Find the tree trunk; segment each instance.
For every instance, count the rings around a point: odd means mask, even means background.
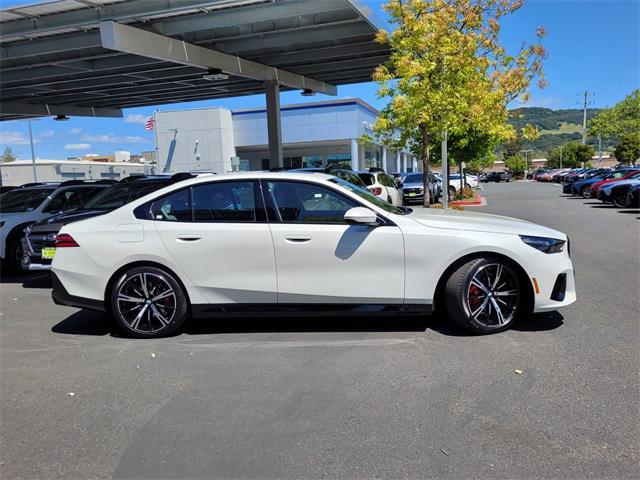
[[[421,125],[420,127],[422,142],[422,150],[423,180],[423,206],[428,209],[430,205],[429,172],[429,163],[430,158],[429,145],[429,134],[426,125]]]

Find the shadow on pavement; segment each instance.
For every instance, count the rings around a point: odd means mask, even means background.
[[[189,319],[176,335],[196,335],[241,333],[280,333],[329,332],[423,332],[429,329],[447,336],[466,337],[475,335],[464,330],[447,319],[437,315],[430,316],[414,315],[398,315],[394,316],[344,317],[335,316],[329,317],[233,317],[210,319]],[[119,338],[125,337],[106,313],[86,311],[78,311],[52,327],[52,332],[62,334],[100,336],[108,335]],[[511,330],[527,332],[548,331],[560,327],[563,323],[563,316],[557,312],[537,314],[514,325]]]
[[[0,284],[21,284],[25,288],[32,288],[51,289],[52,287],[51,280],[49,272],[34,272],[30,273],[24,272],[26,273],[14,274],[9,274],[0,276]]]

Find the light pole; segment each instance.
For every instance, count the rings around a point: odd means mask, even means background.
[[[560,145],[560,167],[562,170],[563,154],[563,145]]]
[[[34,183],[37,182],[37,171],[35,159],[34,146],[33,136],[32,129],[32,121],[30,118],[28,121],[28,125],[30,144],[31,153],[32,161],[33,177]]]
[[[528,173],[529,167],[528,157],[528,153],[533,152],[533,150],[520,150],[520,152],[525,154],[525,161],[526,165],[525,172],[525,180]]]

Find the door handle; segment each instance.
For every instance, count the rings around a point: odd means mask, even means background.
[[[289,243],[306,243],[310,241],[312,237],[309,235],[290,235],[285,237],[285,241]]]
[[[175,238],[180,242],[194,242],[199,241],[202,237],[199,235],[179,235]]]

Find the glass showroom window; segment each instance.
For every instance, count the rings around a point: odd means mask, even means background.
[[[332,166],[351,166],[351,157],[350,153],[339,153],[335,154],[329,154],[327,157],[327,167]]]
[[[381,168],[382,166],[382,148],[378,145],[371,145],[365,147],[364,154],[364,169],[367,170],[372,167]]]

